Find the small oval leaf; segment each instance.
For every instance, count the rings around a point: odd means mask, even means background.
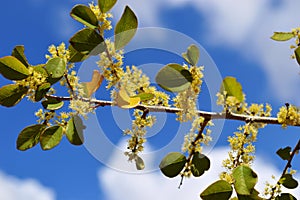
[[[18,45],[20,46],[15,46],[15,47],[12,52],[12,56],[13,56],[18,59],[18,60],[24,64],[24,66],[28,67],[29,65],[26,57],[24,53],[24,49],[25,50],[23,45]]]
[[[209,170],[210,166],[210,161],[208,157],[203,154],[196,152],[193,157],[192,159],[192,163],[193,165],[191,169],[192,173],[195,177],[198,177],[204,174],[205,171]]]
[[[178,152],[172,152],[170,153],[164,157],[159,166],[160,169],[164,175],[170,178],[176,177],[176,176],[180,174],[184,167],[186,162],[186,157],[182,154]]]
[[[45,68],[47,72],[50,77],[55,79],[57,78],[61,78],[64,74],[66,70],[66,65],[65,61],[61,58],[60,57],[56,57],[56,58],[49,59],[45,66]]]
[[[132,97],[139,97],[140,99],[140,101],[147,101],[153,99],[155,97],[154,94],[150,93],[140,93]]]
[[[188,47],[187,52],[183,53],[182,56],[186,61],[187,62],[191,65],[194,66],[196,66],[199,60],[200,54],[199,48],[195,45],[193,44]]]
[[[27,127],[22,130],[17,139],[17,149],[23,151],[24,151],[33,147],[37,144],[38,144],[40,136],[43,131],[46,127],[46,125],[42,124],[38,124],[36,125],[32,125]]]
[[[280,148],[276,153],[278,155],[284,160],[289,160],[290,158],[291,147],[287,146],[289,147],[285,147],[284,149]]]
[[[294,37],[295,37],[293,33],[291,32],[274,32],[273,36],[270,38],[276,41],[286,41],[292,39]]]
[[[42,107],[43,105],[44,109],[51,110],[57,110],[63,107],[64,103],[64,102],[55,98],[47,97],[47,100],[42,101]]]
[[[275,200],[297,200],[292,194],[286,193],[282,193],[281,195],[276,197]]]
[[[73,116],[68,122],[66,130],[66,134],[67,138],[71,144],[76,145],[82,145],[84,140],[83,134],[83,130],[85,127],[80,117],[76,116]]]
[[[257,174],[250,168],[246,166],[239,166],[233,170],[232,175],[233,176],[235,180],[234,185],[236,191],[238,195],[251,195],[252,192],[257,182]]]
[[[28,88],[24,87],[14,84],[8,84],[10,85],[6,85],[0,88],[0,105],[8,107],[10,107],[14,106],[21,101],[23,97],[27,94]]]
[[[135,162],[137,170],[142,170],[146,167],[145,166],[143,159],[141,157],[137,156],[135,160]]]
[[[298,187],[298,183],[297,180],[295,180],[291,174],[286,174],[284,175],[283,175],[281,179],[282,179],[282,185],[287,188],[290,189],[294,189]]]
[[[107,12],[114,6],[117,1],[118,0],[98,0],[98,4],[100,9],[102,13],[106,13]]]
[[[53,126],[48,128],[43,131],[40,137],[40,144],[42,149],[45,150],[49,150],[57,146],[60,142],[62,138],[63,134],[63,128],[59,126]]]
[[[230,183],[227,182],[223,180],[218,180],[207,187],[200,195],[200,197],[204,200],[217,200],[215,199],[222,200],[227,200],[231,197],[233,190]]]
[[[70,43],[74,49],[82,54],[88,55],[89,54],[93,55],[97,55],[105,51],[106,46],[102,37],[94,30],[89,28],[86,28],[79,31],[70,39]]]
[[[137,104],[138,106],[141,100],[140,97],[136,96],[138,97],[129,97],[129,96],[125,88],[122,87],[119,91],[118,90],[117,96],[115,100],[118,106],[125,109],[133,108],[137,106]]]
[[[138,21],[136,16],[132,10],[127,6],[126,6],[121,18],[118,22],[115,28],[115,47],[116,49],[120,49],[127,45],[134,36],[136,32],[138,25]]]
[[[244,97],[241,84],[236,80],[236,78],[228,76],[224,78],[220,89],[220,92],[222,95],[225,90],[227,93],[227,97],[230,96],[237,97],[235,98],[241,102],[245,101],[244,100]]]
[[[27,67],[20,61],[16,58],[12,56],[8,56],[0,58],[0,73],[6,78],[10,80],[22,80],[28,77],[29,75],[29,71]]]
[[[92,29],[96,29],[98,26],[98,21],[96,16],[94,13],[88,6],[84,5],[75,5],[72,9],[70,14],[72,18],[73,18],[83,24]]]
[[[300,46],[296,48],[294,52],[295,54],[296,60],[299,66],[300,64]]]
[[[156,81],[159,86],[168,91],[175,92],[180,92],[185,90],[189,88],[193,79],[191,73],[186,69],[180,65],[178,64],[173,63],[165,66],[161,69],[160,70],[156,76]]]

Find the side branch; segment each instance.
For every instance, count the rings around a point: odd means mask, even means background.
[[[281,125],[281,123],[279,123],[277,118],[273,117],[263,117],[240,114],[238,114],[229,112],[223,113],[225,112],[217,113],[219,112],[214,112],[204,111],[198,110],[197,113],[198,115],[203,117],[206,119],[222,119],[235,120],[248,122],[250,121],[253,123],[257,123],[274,124]],[[172,113],[176,113],[181,111],[181,109],[172,107],[159,106],[155,106],[143,105],[142,104],[135,107],[136,109],[145,110],[149,110],[149,112],[161,112]],[[97,107],[112,106],[116,105],[111,101],[100,100],[94,99],[82,98],[83,101],[94,103]],[[49,97],[55,98],[55,99],[63,101],[68,101],[73,100],[71,99],[73,98],[69,97],[50,95],[46,95]],[[300,126],[300,124],[298,125],[293,125],[296,126]]]

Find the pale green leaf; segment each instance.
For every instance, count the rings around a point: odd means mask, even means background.
[[[165,66],[161,69],[160,70],[156,76],[156,81],[159,86],[168,91],[175,92],[180,92],[185,90],[189,88],[193,79],[191,73],[186,69],[180,65],[178,64],[173,63]]]
[[[138,21],[136,16],[132,10],[127,6],[126,7],[122,15],[115,28],[115,47],[116,49],[120,49],[127,45],[134,36],[136,32],[138,25]]]
[[[252,192],[257,182],[257,174],[250,168],[246,166],[239,166],[233,170],[232,175],[233,176],[235,181],[234,184],[235,189],[238,195],[251,195]]]
[[[98,4],[100,9],[102,13],[106,13],[107,12],[114,6],[117,1],[118,0],[98,0]]]
[[[220,89],[220,92],[222,95],[225,90],[227,93],[227,97],[230,96],[237,97],[235,98],[241,102],[245,101],[244,100],[244,97],[241,84],[236,80],[236,78],[228,76],[224,78]]]
[[[294,37],[295,37],[293,33],[291,32],[274,32],[273,36],[270,38],[276,41],[286,41],[292,39]]]

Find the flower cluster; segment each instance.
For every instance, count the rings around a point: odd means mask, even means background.
[[[298,108],[294,106],[290,105],[285,106],[281,107],[277,115],[278,122],[281,123],[283,128],[286,128],[288,124],[289,125],[300,125],[300,112]]]
[[[169,97],[166,93],[159,91],[157,91],[155,87],[151,86],[150,85],[149,77],[148,77],[139,69],[135,66],[130,67],[128,65],[122,77],[116,86],[117,89],[120,89],[121,87],[125,88],[129,96],[134,96],[140,93],[148,93],[153,94],[153,98],[146,101],[143,103],[147,103],[147,105],[159,105],[168,106],[169,98]],[[112,99],[116,99],[116,90],[112,90],[111,95]]]
[[[56,112],[48,111],[43,111],[43,109],[39,109],[36,113],[35,111],[35,116],[39,118],[38,119],[37,122],[41,124],[41,123],[45,123],[45,124],[49,125],[50,120],[54,118],[56,114],[54,113]]]
[[[62,79],[61,82],[62,85],[66,85],[70,89],[68,91],[70,95],[72,98],[70,101],[69,108],[74,111],[73,112],[74,115],[80,115],[87,119],[87,113],[93,113],[94,111],[94,104],[89,101],[89,100],[82,98],[85,97],[85,93],[83,85],[79,82],[79,78],[76,74],[76,71],[72,71],[72,72]]]
[[[108,83],[106,87],[108,89],[116,85],[114,84],[118,83],[121,78],[124,74],[124,72],[122,68],[123,62],[123,50],[116,50],[113,42],[107,39],[106,41],[105,39],[106,47],[106,51],[105,51],[100,54],[100,59],[97,63],[98,67],[99,66],[102,71],[103,76],[104,76]]]
[[[190,87],[186,90],[178,93],[178,95],[174,98],[173,99],[175,108],[176,107],[182,109],[182,111],[178,112],[177,115],[178,115],[177,120],[181,122],[192,121],[196,116],[197,118],[197,107],[196,103],[198,98],[198,95],[200,92],[201,87],[202,83],[203,74],[202,72],[204,68],[195,66],[190,66],[190,68],[189,69],[187,65],[184,65],[185,68],[189,70],[192,75],[193,79],[193,80]]]
[[[36,121],[40,124],[44,123],[45,124],[48,126],[57,125],[62,127],[64,132],[65,132],[67,125],[68,119],[73,116],[74,116],[74,113],[70,112],[60,112],[58,115],[56,112],[52,111],[44,111],[43,109],[39,109],[36,113],[35,111],[35,116],[39,119]]]
[[[50,55],[46,55],[45,58],[49,60],[49,59],[59,57],[63,59],[64,59],[65,63],[68,63],[68,61],[70,58],[70,53],[68,49],[66,49],[66,47],[65,43],[62,42],[59,46],[56,47],[55,45],[50,45],[48,48],[48,52],[49,50]],[[70,68],[71,68],[74,66],[72,65],[67,66]]]
[[[139,110],[134,110],[133,115],[135,118],[132,122],[132,127],[130,131],[130,129],[124,130],[124,134],[126,135],[130,135],[131,137],[128,141],[128,147],[129,152],[126,152],[125,155],[129,156],[129,160],[131,160],[135,158],[136,157],[132,155],[136,155],[144,150],[144,146],[143,145],[146,141],[145,137],[146,133],[146,128],[148,127],[152,127],[155,122],[155,117],[150,115],[146,116],[145,115],[143,111]]]
[[[258,127],[256,123],[248,123],[244,125],[239,127],[237,131],[234,134],[234,136],[230,136],[228,137],[228,141],[230,144],[231,150],[232,151],[228,152],[229,158],[225,159],[223,162],[223,166],[229,170],[231,170],[240,165],[247,165],[247,166],[251,165],[251,164],[254,159],[255,146],[253,144],[256,140],[257,139]]]
[[[25,79],[17,81],[15,83],[21,86],[29,88],[28,89],[27,96],[29,100],[34,101],[35,101],[35,94],[39,87],[44,84],[46,83],[46,76],[44,75],[38,70],[34,67],[29,66],[28,68],[29,72],[29,76]],[[51,92],[54,92],[52,89]]]
[[[94,5],[94,3],[90,3],[89,6],[92,11],[93,11],[97,18],[100,23],[100,34],[103,36],[105,30],[111,30],[112,28],[111,21],[107,19],[109,18],[111,18],[114,16],[110,13],[102,13],[101,10],[100,10],[98,5]]]
[[[211,134],[211,130],[207,128],[206,129],[206,133],[201,133],[201,136],[199,140],[195,141],[196,138],[202,128],[203,123],[205,119],[204,117],[198,117],[193,121],[192,126],[189,132],[184,138],[184,142],[182,146],[182,152],[188,152],[188,154],[191,154],[193,152],[202,152],[202,144],[208,145],[208,144],[212,139],[210,135]],[[213,124],[210,120],[206,126],[213,126]]]
[[[272,180],[273,179],[275,183],[271,184],[273,183],[267,182],[265,184],[264,193],[265,197],[270,197],[268,198],[269,200],[270,198],[271,200],[270,196],[272,196],[273,197],[272,199],[274,199],[275,199],[274,196],[276,196],[280,195],[282,191],[281,190],[281,184],[279,183],[275,180],[275,176],[272,176]]]

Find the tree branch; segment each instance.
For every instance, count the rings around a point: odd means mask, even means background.
[[[243,114],[238,114],[229,112],[223,113],[225,112],[217,113],[219,112],[214,112],[198,110],[197,113],[198,115],[203,117],[206,119],[225,119],[229,120],[246,121],[244,122],[250,121],[253,123],[257,123],[274,124],[281,125],[281,123],[279,123],[277,118],[273,117],[264,117],[247,115]],[[181,109],[173,107],[157,106],[155,106],[143,105],[142,104],[135,107],[136,109],[145,110],[149,110],[149,112],[161,112],[172,113],[176,113],[181,111]],[[98,107],[110,106],[114,106],[113,102],[111,101],[92,99],[87,98],[83,98],[80,100],[88,102],[93,103]],[[49,97],[54,98],[58,100],[64,101],[68,101],[72,100],[72,97],[59,96],[51,95],[46,95],[46,97]],[[298,125],[289,125],[292,126],[300,126],[300,124],[296,124]]]

